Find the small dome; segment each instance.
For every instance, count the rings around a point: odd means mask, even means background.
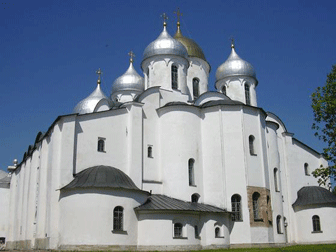
[[[73,113],[83,114],[90,113],[94,112],[94,110],[99,102],[104,99],[110,104],[111,102],[109,98],[105,96],[105,95],[101,89],[100,84],[100,78],[98,81],[97,87],[89,96],[78,103],[75,107],[73,111]]]
[[[169,35],[166,29],[166,25],[164,22],[164,28],[162,32],[157,39],[150,43],[146,48],[143,54],[143,60],[156,55],[175,55],[180,56],[186,58],[188,57],[188,53],[184,45]]]
[[[187,50],[188,56],[192,57],[196,57],[206,61],[205,55],[204,54],[200,46],[193,40],[189,38],[183,36],[180,29],[180,24],[178,23],[177,27],[177,31],[175,35],[174,34],[174,39],[178,40],[180,42],[184,45]]]
[[[96,166],[88,168],[76,174],[74,179],[67,185],[60,189],[84,188],[114,188],[118,189],[118,188],[134,190],[140,190],[134,183],[131,178],[122,171],[116,168],[110,166],[106,166],[100,165],[101,166]]]
[[[131,58],[129,67],[127,71],[122,75],[115,80],[112,86],[112,94],[118,91],[127,91],[125,90],[135,91],[140,93],[144,91],[144,82],[143,77],[140,76],[136,71],[133,66],[133,58],[132,60]]]
[[[335,195],[326,189],[318,186],[305,186],[307,187],[302,187],[297,193],[297,198],[295,202],[294,202],[292,206],[295,207],[312,205],[310,206],[316,205],[331,204],[335,204],[336,206],[336,195]]]
[[[248,62],[240,58],[236,52],[235,51],[233,43],[232,46],[232,50],[230,55],[226,61],[221,65],[218,68],[216,72],[216,81],[220,80],[226,77],[243,76],[247,76],[256,79],[256,74],[254,69],[252,65]]]

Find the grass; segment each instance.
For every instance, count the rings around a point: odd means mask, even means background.
[[[238,252],[255,252],[259,251],[266,252],[323,252],[336,251],[336,244],[317,244],[315,245],[299,245],[284,247],[263,248],[247,248],[231,249],[223,250],[225,249],[211,250],[203,250],[199,252],[223,252],[227,251]]]

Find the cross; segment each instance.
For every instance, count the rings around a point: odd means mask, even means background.
[[[130,62],[133,62],[133,58],[135,58],[135,55],[132,50],[127,54],[130,56]]]
[[[234,37],[232,36],[230,37],[231,43],[231,48],[234,48]]]
[[[166,24],[166,20],[168,20],[168,15],[167,17],[166,13],[164,13],[160,16],[163,18],[164,24],[165,26]]]
[[[180,16],[184,15],[182,14],[184,13],[181,13],[179,8],[176,9],[178,10],[173,13],[177,15],[178,23],[180,22]]]
[[[100,85],[101,80],[101,76],[102,72],[100,68],[96,71],[96,73],[98,76],[98,82]]]

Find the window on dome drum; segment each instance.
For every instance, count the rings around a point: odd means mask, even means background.
[[[195,160],[193,159],[189,159],[188,164],[188,168],[189,180],[189,184],[190,186],[194,186],[195,185],[194,174],[194,166]]]
[[[194,227],[195,234],[195,238],[199,238],[199,232],[198,227],[196,224]]]
[[[191,202],[194,203],[198,203],[198,201],[200,197],[197,193],[193,193],[195,194],[192,194],[191,198]]]
[[[183,225],[180,223],[175,223],[174,226],[174,237],[177,238],[182,237],[183,235],[182,230],[183,232]]]
[[[152,146],[148,146],[147,156],[150,158],[153,158],[153,153]]]
[[[246,104],[249,105],[250,105],[250,88],[248,84],[245,84],[245,96]]]
[[[260,194],[258,192],[254,192],[256,193],[253,193],[252,197],[253,209],[253,216],[255,221],[259,221],[261,220],[259,216],[260,216],[260,208],[259,204]]]
[[[309,167],[308,163],[305,163],[304,166],[304,171],[306,176],[310,176],[309,171]]]
[[[5,244],[5,237],[0,237],[0,245],[3,244]]]
[[[282,234],[281,223],[281,217],[279,214],[276,219],[277,228],[277,232],[278,234]]]
[[[193,78],[193,94],[195,100],[199,95],[199,79],[197,78]]]
[[[172,89],[177,90],[178,88],[178,70],[176,65],[172,65],[171,70],[172,87]]]
[[[217,226],[215,229],[215,238],[217,238],[221,237],[220,230],[219,226],[218,228]]]
[[[226,86],[223,86],[222,88],[222,92],[225,96],[226,94]]]
[[[113,230],[116,231],[123,231],[123,207],[119,206],[118,206],[114,208],[113,213]]]
[[[98,142],[97,151],[100,152],[105,152],[105,139],[101,138],[98,138]]]
[[[274,168],[274,183],[275,191],[277,192],[281,191],[279,190],[278,175],[278,169],[276,168]]]
[[[256,155],[254,147],[254,143],[255,137],[252,135],[250,135],[249,138],[249,147],[250,155]]]
[[[231,204],[232,210],[231,208],[232,214],[232,221],[240,221],[242,220],[241,203],[241,196],[237,194],[234,194],[231,198]]]
[[[318,215],[314,215],[312,218],[313,230],[313,232],[322,232],[321,229],[320,223],[320,219]]]

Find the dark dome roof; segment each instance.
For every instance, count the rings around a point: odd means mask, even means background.
[[[75,175],[75,178],[67,185],[60,189],[84,188],[118,188],[136,190],[140,190],[134,183],[130,177],[120,170],[116,168],[110,166],[106,166],[100,165],[102,166],[96,166],[86,169]]]
[[[318,186],[305,186],[307,187],[302,187],[297,193],[298,197],[296,201],[294,202],[292,206],[294,207],[312,205],[334,204],[336,204],[336,195],[335,195],[326,189]]]

